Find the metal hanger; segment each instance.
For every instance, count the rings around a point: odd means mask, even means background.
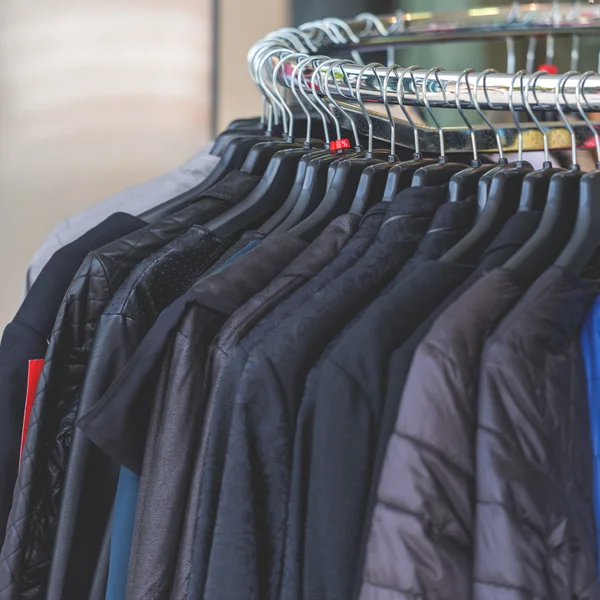
[[[526,87],[524,97],[524,102],[528,113],[535,125],[541,133],[543,138],[544,158],[544,162],[542,168],[534,171],[526,176],[524,180],[520,199],[519,210],[542,210],[546,203],[550,181],[553,175],[564,170],[564,169],[553,166],[550,158],[548,136],[547,132],[538,119],[533,111],[529,97],[531,84],[533,87],[534,100],[535,98],[535,91],[538,79],[542,76],[547,75],[547,71],[538,71],[529,78]],[[572,132],[572,130],[569,125],[569,131]]]
[[[474,226],[457,244],[442,256],[440,260],[451,263],[457,263],[476,264],[480,256],[492,242],[508,220],[517,210],[523,178],[533,170],[527,163],[519,162],[512,164],[507,164],[505,159],[499,134],[487,117],[484,117],[487,124],[495,134],[501,159],[505,163],[493,172],[488,197]],[[514,83],[521,74],[517,73],[512,80],[511,90],[514,90]],[[480,111],[480,106],[476,103],[476,108]]]
[[[532,282],[549,266],[553,263],[567,243],[573,232],[578,210],[580,181],[583,175],[577,163],[577,141],[573,130],[561,106],[560,98],[564,93],[564,87],[569,78],[579,74],[575,71],[570,71],[561,76],[556,86],[556,109],[571,134],[571,166],[568,170],[556,173],[550,181],[547,199],[540,223],[534,234],[522,248],[506,263],[505,267],[515,273],[522,282]]]
[[[594,137],[597,156],[596,169],[583,175],[580,182],[579,203],[576,219],[572,235],[554,264],[575,275],[580,275],[591,259],[597,259],[600,240],[600,136],[583,108],[582,100],[587,103],[584,93],[584,86],[588,78],[598,74],[592,71],[588,71],[582,75],[577,88],[576,97],[577,108],[581,117],[588,127]]]
[[[461,104],[460,95],[460,85],[462,77],[464,76],[471,103],[474,99],[468,79],[468,75],[475,71],[472,69],[466,69],[457,80],[455,98],[456,96],[456,107],[460,115],[470,132],[473,156],[470,167],[457,173],[451,177],[449,184],[449,202],[462,201],[477,195],[479,183],[483,175],[495,168],[494,164],[482,164],[478,157],[477,144],[475,132],[471,124],[466,117]]]
[[[442,70],[439,66],[429,70],[423,81],[422,91],[424,104],[432,119],[437,130],[439,138],[439,149],[440,155],[437,163],[425,166],[417,170],[413,176],[412,187],[443,185],[449,183],[452,176],[465,168],[465,163],[449,162],[445,152],[445,143],[443,130],[434,114],[427,96],[427,85],[431,75],[435,74],[438,85],[446,101],[446,92],[437,75]]]
[[[424,158],[420,148],[419,131],[410,113],[406,108],[404,102],[405,85],[404,81],[407,73],[410,77],[415,94],[419,97],[419,90],[413,72],[421,67],[413,66],[404,69],[402,75],[398,75],[398,65],[392,65],[386,74],[383,85],[384,92],[387,99],[387,91],[389,78],[393,70],[397,77],[396,97],[398,103],[409,125],[412,129],[414,144],[414,151],[412,159],[394,164],[388,174],[383,196],[383,201],[390,201],[401,191],[411,186],[414,173],[422,167],[434,164],[438,161],[432,158]],[[396,126],[388,104],[386,109],[391,125],[390,137],[394,148],[396,144]]]

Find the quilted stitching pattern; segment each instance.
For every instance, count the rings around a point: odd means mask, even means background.
[[[136,264],[163,246],[194,222],[205,222],[225,209],[223,202],[209,200],[193,206],[155,225],[147,227],[111,244],[88,256],[71,285],[60,308],[48,349],[32,412],[4,545],[0,554],[0,600],[30,600],[43,597],[51,558],[63,477],[71,441],[73,420],[77,407],[78,395],[89,356],[97,321],[113,294]]]

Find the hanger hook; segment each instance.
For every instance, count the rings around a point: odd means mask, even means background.
[[[327,148],[330,148],[329,124],[327,120],[327,115],[331,118],[333,122],[337,124],[337,119],[334,114],[322,99],[317,92],[317,85],[316,78],[318,78],[318,87],[322,92],[323,88],[323,78],[321,70],[326,63],[332,59],[324,55],[313,57],[313,73],[311,77],[311,92],[315,101],[312,104],[320,115],[323,123],[324,133]],[[315,66],[318,60],[322,61]],[[339,129],[339,125],[338,123],[337,129]]]
[[[313,78],[317,74],[319,78],[319,88],[324,96],[325,94],[325,87],[328,86],[328,79],[331,74],[334,65],[338,59],[332,59],[326,56],[325,55],[325,60],[318,65],[313,74]],[[341,125],[339,120],[335,114],[323,99],[319,97],[316,90],[316,86],[313,84],[312,92],[316,100],[331,119],[336,129],[337,140],[342,138],[341,129]],[[326,131],[327,141],[329,141],[328,134]]]
[[[412,82],[414,91],[417,101],[420,99],[418,87],[414,73],[414,72],[421,67],[415,66],[411,66],[404,69],[400,77],[396,69],[395,72],[398,78],[396,92],[398,103],[406,119],[413,130],[414,144],[415,149],[414,158],[416,159],[421,157],[420,146],[420,142],[418,129],[409,111],[406,107],[404,101],[405,94],[404,85],[404,80],[407,73],[410,75]]]
[[[599,169],[600,167],[600,136],[596,128],[589,118],[583,107],[582,101],[588,104],[586,97],[585,99],[584,85],[588,78],[599,75],[597,72],[591,71],[587,71],[581,76],[576,89],[576,103],[579,114],[588,126],[594,137],[597,155],[596,159],[596,163]]]
[[[272,81],[274,92],[277,96],[286,113],[289,118],[289,122],[284,119],[284,130],[287,136],[287,141],[292,142],[293,140],[294,116],[293,112],[285,100],[283,95],[280,91],[277,84],[278,74],[285,62],[293,58],[306,57],[306,54],[302,53],[291,53],[280,60],[273,70]],[[292,82],[294,75],[292,72]]]
[[[267,60],[277,54],[290,54],[293,52],[286,48],[277,47],[277,48],[267,51],[265,55],[258,59],[258,67],[256,72],[258,85],[264,90],[265,95],[269,100],[271,108],[269,119],[268,132],[272,131],[274,113],[275,109],[280,110],[284,123],[284,130],[286,127],[286,118],[284,105],[280,105],[276,95],[267,86],[263,76],[263,69]],[[257,54],[262,53],[260,49]]]
[[[325,75],[325,80],[321,79],[323,86],[322,88],[327,97],[330,99],[329,83],[329,79],[333,71],[340,61],[339,59],[331,59],[327,61],[328,66]],[[341,125],[340,121],[333,111],[329,111],[333,117],[336,130],[337,139],[341,139],[342,135],[341,130]],[[332,103],[336,106],[338,104]]]
[[[523,77],[527,72],[524,70],[520,70],[512,77],[509,89],[509,108],[517,131],[518,143],[518,157],[517,159],[519,163],[523,162],[523,132],[519,118],[514,108],[514,99],[513,101],[514,88],[517,78],[520,78],[520,86],[521,96],[523,99]]]
[[[362,98],[362,92],[361,85],[363,76],[369,69],[373,71],[374,76],[377,78],[376,67],[382,67],[383,65],[377,62],[373,62],[363,67],[358,76],[356,83],[356,96],[364,117],[367,121],[368,125],[368,139],[367,158],[371,158],[373,150],[373,123],[371,118],[366,109],[365,104]]]
[[[465,77],[465,80],[471,101],[472,103],[472,94],[468,79],[468,75],[475,70],[471,68],[466,68],[459,76],[456,83],[455,93],[456,103],[456,107],[462,119],[468,128],[470,133],[473,155],[473,161],[478,163],[478,155],[475,132],[473,127],[466,117],[464,110],[462,107],[460,97],[460,87],[462,78]]]
[[[390,161],[394,160],[396,144],[396,127],[388,100],[388,86],[390,77],[393,72],[397,72],[398,65],[392,64],[388,68],[382,84],[382,97],[384,105],[390,124],[390,152],[389,159]]]
[[[329,89],[329,77],[327,77],[325,81],[325,91],[327,96],[332,103],[350,122],[355,142],[355,147],[360,150],[360,141],[356,124],[348,111],[335,101]],[[352,87],[349,81],[348,76],[343,67],[344,64],[354,64],[350,59],[339,59],[331,68],[332,71],[339,67],[342,73],[348,87],[351,91]]]
[[[490,73],[497,73],[498,71],[494,69],[488,69],[481,72],[478,76],[476,80],[473,96],[472,97],[473,103],[478,113],[492,132],[496,140],[500,161],[504,163],[504,153],[499,132],[481,108],[478,97],[479,86],[482,79],[483,79],[484,91],[486,99],[489,103],[486,81],[487,77]]]
[[[577,142],[575,133],[572,126],[569,122],[560,101],[561,94],[566,103],[565,90],[565,86],[568,79],[580,74],[575,70],[564,73],[558,80],[555,90],[555,94],[556,108],[569,132],[571,139],[571,158],[572,162],[571,169],[578,168],[577,161]]]
[[[530,103],[529,96],[531,86],[533,83],[533,93],[535,98],[535,93],[537,81],[540,77],[549,74],[545,71],[537,71],[528,78],[525,88],[524,101],[527,112],[542,135],[544,148],[544,162],[550,164],[549,146],[547,133],[535,115]]]
[[[319,109],[313,104],[305,91],[304,80],[304,70],[309,63],[315,59],[309,56],[303,55],[305,57],[298,61],[291,74],[290,88],[300,107],[301,107],[307,118],[307,122],[305,144],[306,148],[310,146],[311,133],[312,129],[312,116],[303,102],[301,101],[300,94],[305,98],[305,100],[319,112]],[[300,92],[299,94],[295,84],[297,83]],[[293,121],[293,114],[291,118]]]
[[[422,83],[423,99],[425,105],[433,121],[438,133],[440,145],[440,162],[446,162],[445,146],[445,142],[443,129],[432,111],[429,100],[427,97],[427,86],[429,79],[432,74],[435,74],[437,82],[444,96],[444,100],[446,101],[446,95],[439,77],[439,72],[443,70],[441,67],[434,67],[428,71]]]

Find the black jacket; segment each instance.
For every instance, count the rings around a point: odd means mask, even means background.
[[[160,313],[187,290],[227,247],[228,243],[199,225],[195,225],[137,265],[112,299],[99,320],[80,395],[78,415],[94,412],[102,395],[122,370]],[[76,429],[73,434],[70,458],[62,496],[54,557],[51,566],[47,600],[87,596],[117,482],[113,462],[91,444],[84,433]],[[112,420],[95,425],[115,435],[119,433],[120,420]]]
[[[418,311],[405,310],[403,299],[397,299],[396,309],[385,314],[381,323],[370,319],[362,326],[356,327],[361,320],[345,329],[323,356],[308,376],[296,427],[293,458],[294,462],[289,505],[282,600],[300,600],[305,595],[326,600],[345,600],[351,597],[357,565],[373,461],[382,402],[380,388],[386,372],[385,353],[393,341],[410,332],[418,321]],[[406,299],[425,316],[430,306],[430,294],[415,292],[419,287],[415,279],[409,276],[425,261],[437,259],[457,242],[470,229],[475,216],[476,198],[462,202],[444,203],[437,211],[428,232],[419,245],[418,251],[392,283],[406,290]],[[438,287],[439,281],[432,276],[431,287]]]
[[[17,483],[4,546],[0,555],[0,600],[44,597],[57,520],[59,502],[77,408],[79,393],[98,319],[119,287],[136,264],[175,238],[191,225],[205,223],[243,198],[256,184],[260,178],[242,173],[233,173],[234,182],[226,178],[199,202],[175,215],[114,242],[87,257],[71,285],[63,301],[54,327],[30,420],[28,435]]]
[[[250,349],[277,326],[284,318],[294,313],[323,286],[333,278],[342,273],[360,258],[373,241],[385,216],[389,204],[380,202],[364,216],[357,231],[336,257],[306,283],[274,308],[247,333],[232,353],[220,380],[216,393],[211,393],[210,403],[218,409],[212,413],[209,408],[202,443],[195,469],[198,482],[198,505],[197,514],[191,516],[192,523],[185,528],[191,533],[193,540],[183,539],[182,544],[191,544],[192,554],[186,570],[178,571],[176,581],[177,598],[203,599],[208,563],[223,471],[224,454],[229,430],[229,421],[235,386],[243,369]]]
[[[27,384],[28,364],[30,360],[44,358],[57,314],[66,291],[77,271],[88,253],[118,238],[144,226],[146,222],[124,213],[115,213],[75,241],[58,250],[46,265],[31,288],[13,320],[5,329],[0,347],[0,452],[0,548],[3,544],[7,520],[9,515],[17,473]]]
[[[280,594],[292,449],[297,410],[307,372],[326,345],[360,310],[374,298],[415,252],[436,210],[446,198],[434,191],[414,188],[394,199],[385,216],[397,217],[381,227],[376,240],[361,258],[334,281],[327,284],[295,314],[285,321],[252,350],[241,378],[233,408],[225,466],[206,585],[206,597],[223,598],[243,597],[249,600],[275,600]]]
[[[337,254],[357,229],[360,219],[359,215],[344,215],[334,220],[313,243],[288,266],[263,290],[256,294],[233,314],[223,326],[210,347],[207,368],[212,369],[209,377],[210,389],[200,444],[194,460],[193,476],[189,484],[190,490],[179,549],[171,598],[187,599],[188,587],[192,572],[198,510],[201,501],[203,489],[212,489],[212,483],[220,481],[221,467],[215,457],[223,455],[219,450],[227,432],[226,422],[229,406],[218,393],[221,382],[227,380],[226,369],[231,354],[239,341],[243,339],[256,323],[326,266]],[[213,502],[209,511],[204,503],[203,516],[208,517],[208,521],[199,521],[205,526],[211,524],[210,518]],[[198,540],[205,543],[206,539],[201,534]]]

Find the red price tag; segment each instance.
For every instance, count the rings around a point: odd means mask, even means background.
[[[26,397],[22,433],[19,466],[21,462],[22,454],[26,439],[29,421],[35,397],[39,379],[41,374],[44,363],[44,359],[38,359],[34,360],[30,360],[28,364],[28,375]]]

